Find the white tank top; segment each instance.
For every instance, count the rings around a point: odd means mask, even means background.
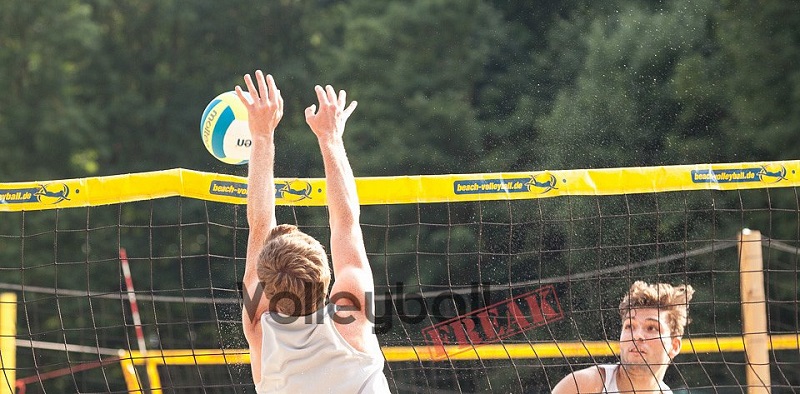
[[[602,393],[620,393],[617,383],[617,375],[616,373],[621,364],[611,364],[609,365],[599,365],[597,366],[605,371],[605,377],[603,389]],[[671,389],[662,381],[660,381],[659,383],[662,394],[672,394]]]
[[[255,388],[258,394],[269,393],[389,393],[388,383],[383,372],[384,360],[377,340],[368,341],[368,353],[358,351],[346,342],[336,328],[330,316],[336,312],[335,304],[329,304],[311,315],[298,317],[273,316],[269,311],[261,316],[262,332],[261,379]]]

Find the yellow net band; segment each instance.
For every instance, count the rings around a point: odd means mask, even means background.
[[[357,178],[357,185],[360,202],[364,205],[506,200],[541,198],[571,195],[613,195],[698,190],[733,190],[800,186],[800,160],[785,161],[622,168],[444,175],[434,175]],[[76,179],[11,183],[0,183],[0,211],[15,211],[94,206],[179,196],[223,203],[245,204],[247,194],[247,178],[182,169],[171,169],[162,171]],[[324,206],[326,202],[326,184],[323,178],[295,179],[277,178],[275,182],[276,204],[281,205],[312,206]]]
[[[439,361],[445,359],[458,360],[544,358],[602,357],[619,355],[619,342],[585,341],[582,342],[563,342],[520,344],[499,344],[479,345],[467,348],[451,346],[446,349],[447,354],[444,358],[435,350],[425,346],[383,346],[382,351],[386,360],[390,362]],[[245,364],[250,362],[249,349],[174,349],[172,350],[149,350],[145,356],[138,351],[130,351],[120,350],[120,359],[132,361],[136,365],[151,363],[162,365],[210,365]],[[740,336],[722,337],[684,338],[682,342],[681,354],[736,352],[745,352],[744,338]],[[768,349],[776,351],[795,350],[800,346],[800,335],[796,334],[771,335],[765,344]]]

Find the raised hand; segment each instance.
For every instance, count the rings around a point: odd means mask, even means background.
[[[346,101],[346,91],[340,90],[338,96],[331,85],[327,85],[324,89],[318,84],[315,89],[319,103],[318,111],[316,105],[312,105],[305,109],[305,113],[306,121],[319,140],[324,140],[335,138],[341,138],[345,128],[345,124],[349,117],[355,109],[357,105],[356,101],[351,102],[349,106],[345,107]]]
[[[241,101],[246,106],[248,113],[250,130],[253,137],[262,136],[271,136],[281,119],[283,115],[284,102],[272,76],[267,74],[266,78],[261,70],[257,70],[255,74],[257,83],[259,88],[257,90],[249,73],[243,77],[248,90],[249,98],[245,95],[241,87],[237,85],[235,88],[236,93]]]

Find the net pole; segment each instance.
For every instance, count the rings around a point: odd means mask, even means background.
[[[127,294],[131,310],[139,351],[140,357],[147,359],[147,350],[140,316],[128,260],[125,248],[119,248],[119,255],[125,281]],[[155,394],[161,394],[160,378],[157,369],[154,364],[147,362],[146,364],[145,373],[150,383],[151,392]]]
[[[144,338],[138,306],[134,289],[128,261],[126,251],[124,248],[120,248],[119,254],[126,286],[126,291],[130,306],[133,319],[136,336],[139,350],[143,357],[147,356],[146,344]]]
[[[739,235],[740,288],[741,295],[743,334],[744,339],[746,363],[746,378],[748,394],[762,394],[771,392],[771,383],[768,347],[767,316],[763,266],[761,234],[757,230],[743,229]]]
[[[0,379],[0,394],[14,394],[16,383],[16,329],[17,297],[15,293],[2,293],[0,296],[0,369],[2,369],[2,379]]]

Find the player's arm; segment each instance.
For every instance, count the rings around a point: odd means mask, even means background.
[[[552,394],[569,394],[592,393],[602,392],[604,377],[600,368],[594,366],[571,373],[562,379],[552,390]]]
[[[335,281],[331,291],[332,301],[339,305],[357,306],[357,310],[352,310],[350,315],[356,319],[358,324],[346,325],[345,330],[353,329],[363,333],[368,322],[366,316],[366,292],[375,292],[372,274],[367,257],[359,221],[360,209],[355,180],[343,143],[343,134],[347,120],[358,104],[354,101],[346,107],[346,93],[342,90],[337,94],[329,84],[325,89],[319,86],[315,87],[320,108],[313,105],[307,108],[305,113],[307,122],[318,139],[324,163],[327,188],[327,200],[331,233],[331,252]],[[334,298],[345,293],[348,298]],[[371,328],[365,331],[371,332]]]
[[[248,110],[248,121],[252,139],[251,156],[248,165],[247,215],[249,230],[245,269],[242,284],[243,298],[245,302],[242,315],[243,329],[250,348],[253,376],[256,383],[260,378],[261,338],[260,316],[267,310],[268,302],[263,296],[263,290],[258,280],[256,264],[266,238],[270,231],[276,226],[274,180],[274,132],[283,115],[283,101],[271,75],[265,78],[259,69],[255,74],[258,90],[249,74],[243,77],[251,98],[246,98],[240,86],[236,86],[235,91]]]

